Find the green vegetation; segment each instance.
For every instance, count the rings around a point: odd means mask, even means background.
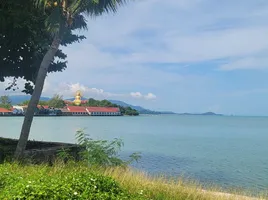
[[[128,168],[115,167],[111,168],[95,167],[90,167],[82,163],[78,163],[70,162],[66,164],[59,161],[52,166],[44,165],[21,165],[13,163],[9,164],[7,163],[0,165],[0,199],[6,200],[17,199],[49,199],[53,200],[58,199],[67,199],[82,200],[86,199],[99,200],[121,200],[125,199],[132,200],[239,200],[254,200],[247,197],[226,195],[223,193],[217,193],[213,191],[204,191],[195,184],[179,180],[169,181],[163,177],[153,178],[143,173],[132,170]]]
[[[66,106],[64,101],[62,97],[62,96],[55,94],[57,95],[52,96],[54,97],[50,99],[47,103],[49,107],[58,108],[64,108]]]
[[[116,104],[114,104],[107,100],[96,100],[92,98],[91,97],[85,105],[88,106],[96,107],[94,106],[101,107],[119,107],[120,110],[123,115],[126,115],[135,116],[139,115],[138,111],[134,109],[133,109],[130,107],[126,107],[120,106]]]
[[[15,164],[5,164],[0,166],[0,199],[37,199],[35,200],[44,199],[69,199],[75,200],[82,199],[111,200],[126,199],[141,200],[145,198],[137,194],[130,194],[127,190],[122,188],[116,181],[111,178],[92,171],[85,167],[79,167],[79,165],[69,166],[57,166],[53,167],[43,166],[23,166]]]
[[[40,100],[38,104],[38,105],[43,106],[47,106],[55,108],[62,108],[66,106],[64,101],[62,97],[63,96],[61,96],[57,94],[55,94],[50,100],[46,101],[44,101]],[[29,100],[26,100],[19,104],[20,105],[22,106],[27,105],[29,104]]]
[[[126,199],[141,200],[145,199],[144,197],[138,194],[132,194],[122,187],[113,179],[98,172],[94,172],[90,167],[97,166],[107,167],[116,166],[123,166],[139,158],[138,154],[132,154],[130,160],[126,162],[117,157],[123,142],[117,139],[111,142],[102,140],[98,141],[95,141],[90,138],[81,130],[76,133],[77,143],[81,148],[80,156],[82,161],[78,164],[74,164],[72,157],[68,149],[63,149],[58,152],[59,163],[54,163],[54,167],[49,167],[45,165],[19,165],[14,163],[10,164],[7,163],[0,165],[0,199],[85,199],[108,200]],[[63,161],[67,158],[70,163],[67,165],[63,164]],[[12,144],[13,140],[7,140],[8,144]],[[3,139],[2,143],[6,141]]]
[[[38,103],[38,105],[45,106],[49,105],[48,104],[48,103],[49,102],[45,101],[40,100]],[[29,104],[29,100],[27,100],[22,102],[18,105],[23,106],[27,106]]]
[[[102,167],[121,166],[126,166],[134,161],[139,161],[137,160],[141,157],[139,153],[134,153],[130,155],[130,160],[126,161],[123,160],[119,158],[119,154],[118,153],[120,152],[121,148],[124,144],[122,140],[117,138],[110,142],[106,140],[94,140],[90,138],[88,134],[85,134],[83,130],[78,130],[76,134],[76,138],[78,143],[84,150],[80,152],[80,153],[82,160],[86,162],[91,165],[104,166]]]
[[[96,100],[92,98],[90,98],[89,100],[88,98],[88,102],[84,105],[88,106],[99,107],[117,107],[116,105],[111,103],[110,101],[106,100]]]
[[[10,110],[12,108],[12,104],[10,103],[12,103],[8,96],[1,96],[0,99],[0,108],[4,108]]]
[[[130,107],[125,107],[119,106],[120,110],[123,115],[135,116],[139,115],[139,112],[137,110],[133,109]]]

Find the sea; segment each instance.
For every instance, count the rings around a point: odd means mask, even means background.
[[[153,176],[158,175],[163,175],[167,177],[183,177],[205,185],[211,184],[217,187],[256,191],[268,191],[268,117],[246,117],[224,116],[194,116],[172,115],[143,115],[135,117],[129,117],[125,116],[119,117],[35,117],[33,123],[29,139],[49,141],[75,143],[75,134],[77,130],[82,129],[94,139],[105,140],[111,140],[115,138],[120,138],[125,142],[120,155],[125,159],[130,153],[140,152],[142,156],[138,163],[131,165],[136,169],[144,171]],[[0,137],[19,138],[20,130],[23,121],[23,117],[0,117],[1,132]]]

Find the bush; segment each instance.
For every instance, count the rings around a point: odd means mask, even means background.
[[[121,148],[124,144],[122,140],[120,139],[114,139],[113,141],[101,140],[94,140],[89,137],[89,135],[85,134],[83,130],[78,130],[76,133],[76,139],[78,143],[82,148],[80,149],[83,149],[80,153],[82,160],[86,162],[90,165],[96,165],[104,167],[119,166],[126,166],[134,161],[136,161],[136,162],[140,159],[141,155],[137,152],[130,155],[130,159],[125,161],[125,160],[120,159],[119,154]],[[68,159],[69,155],[68,152],[59,152],[61,158],[67,157]]]
[[[79,167],[72,167],[64,166],[60,167],[36,166],[22,166],[14,164],[4,164],[0,166],[0,199],[28,199],[65,199],[74,200],[78,199],[107,200],[127,199],[140,200],[145,199],[141,196],[135,196],[131,195],[125,190],[120,187],[112,178],[97,174]]]

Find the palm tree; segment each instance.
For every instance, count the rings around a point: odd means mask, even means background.
[[[41,63],[37,76],[34,89],[27,109],[22,127],[20,136],[15,153],[15,159],[17,160],[23,157],[23,153],[26,148],[27,143],[33,118],[35,110],[39,101],[43,88],[45,79],[50,65],[54,58],[64,37],[66,32],[70,31],[76,28],[86,28],[85,15],[93,17],[101,15],[104,13],[115,12],[117,11],[118,7],[125,3],[128,0],[53,0],[33,0],[37,8],[43,10],[49,16],[46,21],[48,32],[53,36],[53,40]]]

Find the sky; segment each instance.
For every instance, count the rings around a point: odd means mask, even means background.
[[[68,69],[61,73],[49,74],[47,78],[42,96],[51,96],[57,93],[67,97],[73,96],[76,90],[81,90],[84,96],[99,99],[114,99],[156,110],[169,110],[181,113],[186,112],[200,113],[209,111],[226,114],[268,116],[268,0],[226,0],[222,1],[208,0],[136,0],[121,7],[116,14],[107,14],[103,16],[88,20],[88,30],[78,32],[87,36],[86,40],[63,49],[68,56]],[[0,85],[0,93],[12,95],[20,92],[9,92],[3,91],[8,81]]]

